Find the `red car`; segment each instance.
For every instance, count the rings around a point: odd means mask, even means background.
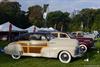
[[[85,52],[88,50],[86,49],[91,49],[89,48],[96,46],[94,44],[94,40],[91,38],[84,37],[80,34],[82,33],[75,34],[77,33],[72,33],[72,35],[69,35],[73,38],[74,37],[75,38],[79,41],[80,45],[80,48]]]

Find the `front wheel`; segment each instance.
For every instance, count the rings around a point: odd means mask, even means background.
[[[59,60],[63,63],[69,63],[71,60],[71,56],[69,52],[65,51],[61,51],[58,56]]]
[[[79,46],[81,52],[83,53],[87,52],[87,47],[83,44]]]

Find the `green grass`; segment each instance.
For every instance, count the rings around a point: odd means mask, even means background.
[[[99,38],[94,39],[100,41],[100,38]]]
[[[93,50],[89,50],[87,53],[87,54],[89,57],[89,62],[84,61],[84,60],[86,56],[80,57],[82,58],[77,58],[73,59],[70,63],[66,64],[62,63],[57,59],[44,58],[40,58],[26,57],[21,57],[21,59],[17,60],[12,59],[11,56],[7,55],[3,53],[0,53],[0,67],[100,67],[100,53],[97,53],[97,50],[100,49],[100,42],[96,42],[96,45],[97,49]],[[4,41],[0,41],[0,47],[3,47],[9,43],[9,42]]]

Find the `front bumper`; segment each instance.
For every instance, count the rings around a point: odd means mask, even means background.
[[[78,46],[75,51],[74,57],[80,57],[84,54]]]

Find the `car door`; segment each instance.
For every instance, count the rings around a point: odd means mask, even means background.
[[[30,45],[29,40],[29,35],[24,35],[26,36],[22,36],[18,37],[18,40],[20,40],[16,43],[20,44],[23,50],[23,53],[28,53],[29,51],[29,43]]]
[[[41,53],[42,48],[47,47],[47,40],[45,36],[43,35],[32,35],[31,37],[30,35],[30,40],[29,49],[29,53]]]

